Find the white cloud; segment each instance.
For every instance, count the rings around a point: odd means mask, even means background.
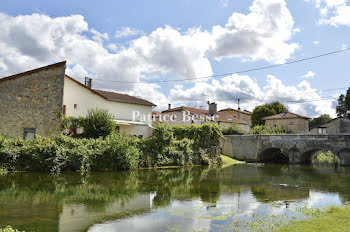
[[[346,26],[350,26],[350,6],[348,5],[347,4],[347,0],[307,0],[307,2],[311,2],[310,1],[314,2],[316,8],[319,8],[320,10],[321,17],[320,22],[322,24],[328,24],[337,27],[342,25]]]
[[[307,73],[301,76],[301,78],[307,79],[312,78],[314,78],[316,74],[314,72],[310,71],[307,72]]]
[[[320,41],[316,41],[318,40],[311,42],[315,45],[319,45],[320,43]]]
[[[119,51],[118,50],[118,46],[116,44],[112,43],[111,43],[107,45],[107,47],[110,51],[115,52]]]
[[[154,99],[155,103],[166,104],[166,96],[161,93],[158,85],[148,84],[142,85],[119,83],[114,81],[137,82],[146,78],[150,79],[164,75],[169,74],[178,78],[192,78],[213,75],[210,58],[236,57],[246,60],[264,60],[280,64],[289,58],[298,46],[298,44],[288,42],[297,30],[294,26],[294,22],[284,0],[255,0],[252,5],[248,14],[233,13],[225,26],[214,26],[211,31],[206,31],[199,28],[193,28],[186,30],[176,29],[170,26],[159,27],[149,34],[145,34],[141,31],[126,27],[116,33],[117,38],[135,35],[143,35],[130,41],[126,47],[111,43],[104,44],[110,39],[108,34],[100,32],[90,27],[82,15],[75,15],[56,18],[41,14],[11,16],[6,14],[0,13],[0,75],[5,76],[67,59],[69,68],[67,72],[71,75],[81,79],[87,75],[96,78],[96,85],[111,88],[115,90],[143,96],[148,99]],[[257,99],[264,97],[261,90],[255,81],[245,76],[230,76],[218,81],[196,83],[197,89],[208,89],[203,94],[229,98],[233,100],[226,102],[231,104],[235,97],[242,96],[246,98],[247,107],[258,103]],[[170,91],[170,100],[175,97],[174,93],[182,93],[181,90],[188,92],[179,86]],[[195,88],[190,94],[197,96]]]
[[[219,26],[214,26],[212,32],[214,39],[212,46],[209,51],[210,55],[218,59],[226,57],[244,57],[253,60],[263,59],[271,62],[280,63],[284,63],[299,46],[297,43],[288,43],[294,32],[299,30],[294,28],[294,21],[288,9],[284,0],[255,0],[250,8],[250,13],[246,15],[239,13],[233,13],[225,27]]]
[[[342,44],[341,46],[341,50],[344,50],[348,48],[348,45],[346,44]]]
[[[220,4],[224,7],[227,7],[230,0],[219,0]]]
[[[90,28],[90,32],[94,35],[92,36],[93,40],[95,40],[97,42],[101,43],[106,40],[109,40],[109,37],[107,33],[101,33],[96,30],[92,28],[91,30]]]
[[[120,38],[133,36],[144,35],[145,33],[141,30],[133,28],[128,27],[124,27],[120,30],[117,30],[115,33],[115,38]]]
[[[311,88],[310,84],[305,80],[300,82],[298,86],[289,86],[285,84],[275,76],[269,75],[266,77],[267,84],[261,87],[251,77],[234,74],[230,76],[224,77],[221,81],[213,80],[207,82],[195,83],[193,87],[185,89],[183,86],[177,86],[170,91],[169,102],[175,105],[188,105],[196,107],[203,106],[206,108],[206,101],[216,101],[220,109],[228,107],[237,108],[237,99],[241,99],[241,109],[253,110],[255,106],[268,102],[279,101],[286,105],[290,111],[308,116],[313,117],[326,113],[335,116],[334,103],[336,102],[331,99],[324,99],[316,89]]]

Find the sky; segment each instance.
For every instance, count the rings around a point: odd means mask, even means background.
[[[219,109],[228,108],[237,108],[237,99],[240,99],[242,109],[253,110],[255,106],[277,100],[286,105],[289,111],[312,117],[324,114],[336,115],[337,97],[350,86],[349,71],[349,51],[293,64],[251,72],[236,74],[236,72],[284,63],[347,48],[350,44],[350,2],[346,0],[151,0],[144,1],[130,0],[97,1],[83,0],[68,1],[21,0],[3,0],[0,9],[0,78],[9,75],[66,60],[67,64],[67,74],[82,82],[85,76],[92,77],[94,88],[125,93],[147,99],[158,106],[153,110],[165,110],[169,102],[174,107],[183,105],[203,108],[207,108],[207,101],[216,102]]]

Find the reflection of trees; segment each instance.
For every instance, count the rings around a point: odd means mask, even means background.
[[[117,201],[125,205],[130,204],[130,200],[138,194],[156,193],[153,199],[153,207],[161,207],[169,205],[172,199],[187,200],[197,198],[209,203],[216,203],[222,193],[231,194],[235,192],[239,193],[242,189],[251,190],[257,201],[274,201],[306,198],[310,189],[339,192],[345,200],[349,200],[350,184],[350,175],[346,168],[332,169],[318,169],[307,167],[270,165],[262,167],[255,165],[240,165],[222,169],[213,169],[200,167],[172,169],[142,170],[108,173],[93,173],[88,176],[82,176],[76,173],[64,174],[56,177],[51,175],[30,173],[20,174],[10,174],[0,177],[0,225],[12,224],[20,229],[38,231],[36,222],[39,216],[44,223],[40,224],[41,231],[57,231],[59,218],[63,206],[67,204],[76,204],[85,206],[85,210],[89,212],[99,212],[103,213],[108,206]],[[296,184],[302,188],[295,188]]]

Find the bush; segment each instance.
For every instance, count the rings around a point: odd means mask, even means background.
[[[220,139],[222,135],[220,128],[216,125],[212,124],[208,124],[184,126],[173,126],[166,124],[156,124],[154,126],[153,137],[142,141],[141,145],[142,155],[140,161],[140,165],[143,167],[171,165],[212,164],[220,162],[220,157],[217,148],[219,147]]]
[[[3,170],[37,171],[58,173],[62,171],[78,171],[82,173],[86,173],[92,171],[110,171],[132,169],[140,167],[150,167],[176,165],[209,164],[215,164],[220,162],[219,150],[218,152],[219,141],[222,135],[220,130],[216,125],[206,124],[199,126],[183,126],[183,127],[160,124],[155,126],[153,137],[141,140],[133,136],[121,135],[114,133],[108,136],[104,140],[102,137],[95,139],[79,139],[68,136],[62,135],[55,136],[54,139],[38,137],[32,141],[20,139],[7,139],[0,136],[0,168]]]
[[[113,120],[113,115],[112,115],[106,110],[95,108],[97,109],[93,109],[89,110],[87,115],[83,122],[84,133],[84,137],[89,138],[97,138],[101,137],[106,138],[107,136],[112,134],[115,130],[115,124]]]
[[[292,132],[280,126],[274,127],[273,127],[266,125],[260,125],[253,127],[250,133],[253,134],[289,134]]]
[[[232,123],[230,127],[224,128],[222,130],[223,135],[240,135],[247,134],[247,132],[238,126],[237,123]]]

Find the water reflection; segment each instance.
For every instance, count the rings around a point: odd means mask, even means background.
[[[57,177],[41,174],[9,174],[5,176],[0,176],[0,226],[10,224],[19,229],[29,231],[167,231],[178,230],[183,231],[202,230],[217,231],[230,229],[234,221],[254,220],[254,215],[292,215],[292,210],[302,206],[317,207],[340,204],[349,200],[350,192],[350,169],[345,167],[337,168],[318,168],[295,166],[270,165],[266,166],[253,165],[230,166],[224,169],[211,169],[198,167],[185,169],[151,170],[143,170],[113,173],[94,173],[88,176],[81,176],[75,173],[67,173]]]

